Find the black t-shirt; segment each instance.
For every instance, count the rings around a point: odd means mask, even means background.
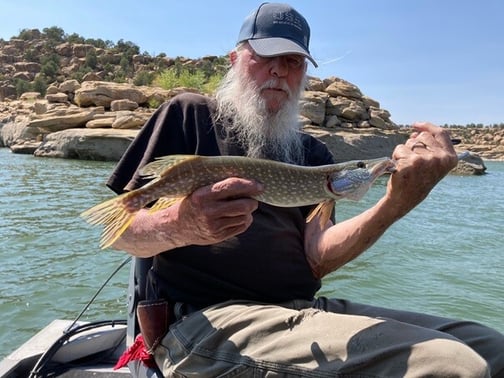
[[[295,299],[311,299],[320,287],[320,280],[314,277],[304,254],[304,228],[308,208],[281,208],[260,203],[258,208],[253,214],[254,220],[248,231],[220,243],[208,246],[188,246],[165,252],[154,257],[149,294],[150,299],[165,298],[173,302],[185,302],[197,308],[232,299],[238,299],[268,302],[280,302]],[[144,126],[112,173],[107,185],[117,193],[138,188],[146,182],[138,175],[139,169],[157,157],[173,154],[194,154],[207,156],[226,155],[244,155],[241,147],[227,141],[220,126],[211,122],[214,105],[212,99],[199,95],[187,93],[177,96],[161,106]],[[306,134],[301,134],[305,151],[305,165],[315,166],[334,163],[332,156],[323,143]]]

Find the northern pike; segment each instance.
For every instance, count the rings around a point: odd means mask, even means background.
[[[324,225],[330,217],[335,201],[344,198],[358,201],[366,193],[376,179],[383,174],[395,172],[395,162],[389,158],[382,158],[371,160],[354,161],[320,166],[302,166],[269,160],[235,156],[168,155],[157,159],[141,169],[140,174],[151,181],[139,188],[114,197],[83,212],[81,216],[90,224],[104,226],[100,243],[100,248],[106,248],[112,245],[128,227],[139,210],[156,201],[149,211],[154,212],[168,207],[187,196],[200,187],[212,184],[230,177],[237,177],[256,180],[264,185],[264,191],[253,198],[259,201],[279,207],[295,207],[319,204],[308,216],[307,222],[319,214]]]

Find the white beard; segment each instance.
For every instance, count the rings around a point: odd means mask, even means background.
[[[304,154],[298,118],[299,110],[299,99],[304,85],[300,85],[299,92],[293,94],[283,81],[272,79],[259,88],[249,79],[237,74],[238,70],[232,67],[225,77],[215,96],[217,101],[217,109],[215,120],[221,123],[229,136],[245,150],[246,156],[256,158],[265,158],[292,163],[303,164]],[[276,112],[271,112],[267,109],[265,100],[260,96],[261,89],[281,86],[288,94],[288,98],[284,105]]]

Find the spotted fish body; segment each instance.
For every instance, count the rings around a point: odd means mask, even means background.
[[[283,207],[296,207],[331,202],[343,198],[359,200],[379,176],[387,172],[393,172],[395,165],[390,158],[383,158],[367,161],[352,161],[343,163],[312,167],[300,166],[268,160],[234,156],[219,156],[207,157],[192,155],[170,155],[158,159],[144,167],[140,174],[153,180],[141,187],[100,204],[84,212],[82,216],[91,224],[101,224],[105,226],[100,245],[105,248],[113,244],[130,224],[136,212],[153,202],[157,201],[150,210],[154,212],[167,207],[187,196],[200,187],[214,183],[230,177],[253,179],[263,184],[265,190],[254,198],[267,204]]]

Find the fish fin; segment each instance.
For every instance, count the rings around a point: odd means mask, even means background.
[[[184,161],[200,158],[199,156],[195,155],[168,155],[160,157],[144,166],[140,171],[140,175],[146,178],[158,178],[162,176],[164,172],[176,165]]]
[[[118,239],[131,223],[137,211],[131,213],[124,205],[123,199],[128,193],[125,194],[99,204],[81,213],[81,217],[87,222],[93,225],[103,225],[104,227],[101,235],[100,244],[100,249],[105,249],[109,247]]]
[[[317,216],[319,216],[319,223],[321,227],[324,227],[330,219],[335,205],[335,200],[330,199],[320,203],[311,211],[306,220],[306,224],[310,222]]]
[[[149,210],[150,213],[157,211],[168,208],[177,202],[183,199],[185,197],[160,197],[153,205]]]

